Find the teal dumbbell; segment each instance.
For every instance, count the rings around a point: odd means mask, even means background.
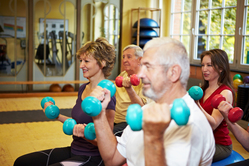
[[[97,98],[90,96],[88,97],[87,97],[82,101],[81,106],[82,109],[87,115],[92,116],[96,116],[101,112],[102,108],[101,101],[100,102]],[[103,81],[99,82],[97,86],[99,86],[103,88],[105,88],[109,90],[111,94],[111,97],[113,97],[116,92],[116,88],[114,84],[114,83],[110,82],[112,81],[106,80],[101,80]]]
[[[173,100],[173,105],[170,111],[171,111],[171,119],[173,119],[176,123],[177,125],[182,126],[187,124],[189,119],[190,113],[190,112],[189,108],[184,100],[180,98]],[[138,131],[142,129],[142,124],[143,112],[141,106],[138,104],[133,104],[129,106],[127,110],[126,121],[133,131]]]
[[[60,112],[59,108],[55,105],[55,103],[54,99],[51,97],[46,97],[42,99],[41,102],[41,106],[44,110],[44,106],[46,102],[50,102],[51,101],[54,105],[49,105],[47,108],[46,106],[45,113],[46,117],[50,119],[54,119],[58,117]]]
[[[96,134],[94,126],[94,123],[91,122],[90,124],[89,122],[85,128],[84,133],[86,139],[90,140],[94,140],[96,138]]]
[[[73,133],[73,129],[76,124],[77,124],[75,120],[70,118],[66,120],[65,120],[63,124],[63,132],[68,135],[72,135]]]
[[[188,92],[192,99],[196,100],[200,100],[202,98],[203,94],[203,90],[198,86],[192,86],[188,91]]]
[[[71,119],[67,119],[63,124],[63,132],[68,135],[72,135],[73,133],[73,129],[76,124],[77,124],[75,120],[70,118]],[[90,140],[94,140],[96,137],[95,129],[94,127],[94,123],[91,122],[90,124],[89,122],[85,128],[84,133],[86,139]]]

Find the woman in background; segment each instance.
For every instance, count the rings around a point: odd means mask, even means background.
[[[205,51],[200,55],[201,59],[202,73],[204,80],[204,84],[202,87],[204,93],[203,96],[197,103],[205,115],[210,124],[214,134],[216,146],[216,151],[213,158],[213,162],[221,160],[227,157],[231,154],[232,150],[232,143],[226,123],[222,115],[219,110],[212,107],[211,102],[212,98],[217,94],[223,95],[229,103],[233,104],[233,94],[232,83],[230,75],[230,69],[229,64],[228,57],[225,51],[218,49],[212,49],[214,50]]]

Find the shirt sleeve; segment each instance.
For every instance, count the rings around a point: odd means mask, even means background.
[[[126,151],[126,143],[128,139],[130,134],[129,134],[131,130],[131,129],[128,124],[127,126],[124,130],[121,137],[117,136],[116,137],[118,142],[117,147],[118,150],[121,155],[125,158],[127,158]]]
[[[116,100],[115,94],[111,99],[111,100],[108,105],[107,108],[108,109],[114,110],[115,112]]]

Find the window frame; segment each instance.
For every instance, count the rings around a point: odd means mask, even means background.
[[[248,36],[249,38],[249,34],[245,35],[246,25],[246,14],[248,14],[247,17],[249,17],[249,13],[245,10],[247,5],[248,9],[249,9],[249,7],[248,0],[244,0],[246,1],[237,1],[236,12],[235,34],[233,35],[235,39],[234,44],[233,62],[230,65],[231,70],[234,71],[245,73],[249,73],[249,65],[245,64],[241,64],[243,56],[242,55],[244,47],[243,44],[243,38],[244,36]],[[200,66],[200,59],[195,59],[196,56],[197,58],[197,49],[198,37],[200,34],[198,33],[199,27],[198,29],[199,23],[199,11],[202,11],[202,9],[198,9],[198,6],[200,6],[200,0],[192,0],[191,17],[191,26],[189,31],[190,37],[190,45],[185,47],[189,47],[189,56],[190,64],[194,66]],[[180,12],[175,12],[174,9],[175,0],[171,0],[170,22],[170,37],[177,36],[175,35],[180,36],[180,40],[183,35],[184,34],[173,34],[174,24],[173,15],[177,13],[183,13],[182,9],[182,7]],[[209,37],[214,35],[215,36],[220,36],[220,42],[219,48],[222,49],[223,45],[223,41],[221,41],[225,36],[232,36],[229,34],[225,34],[223,30],[221,30],[219,34],[210,34],[209,32],[200,36],[205,36]],[[218,9],[222,10],[220,13],[224,13],[225,8],[226,10],[228,8],[224,6],[224,0],[222,1],[223,5],[220,7],[210,8],[210,5],[211,1],[209,1],[209,5],[208,9],[204,9],[209,11],[210,12],[214,9]],[[208,22],[210,25],[210,15],[208,15]],[[222,14],[221,15],[221,16],[224,22],[224,18]],[[221,29],[225,29],[224,28],[224,25],[222,25]],[[207,46],[209,42],[207,39]],[[182,17],[181,19],[181,23],[182,23]],[[183,28],[181,24],[181,29]],[[181,0],[184,1],[186,0]]]

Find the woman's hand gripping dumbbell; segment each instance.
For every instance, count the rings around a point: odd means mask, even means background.
[[[194,99],[196,101],[201,99],[203,95],[203,90],[198,86],[192,86],[188,91],[188,92],[192,99]]]
[[[87,115],[92,116],[96,116],[101,112],[102,108],[101,101],[95,97],[89,96],[82,101],[81,106],[82,109]],[[110,91],[111,95],[112,98],[116,92],[116,88],[114,84],[111,81],[107,80],[101,80],[103,81],[99,82],[97,86],[99,86],[104,89],[105,88]]]
[[[81,106],[82,109],[87,115],[92,116],[96,116],[101,112],[102,108],[101,101],[99,100],[95,97],[90,96],[88,97],[87,97],[82,101]],[[85,126],[84,131],[84,137],[87,139],[92,140],[96,138],[95,128],[94,127],[94,123],[89,123]],[[73,119],[68,119],[64,122],[63,127],[63,129],[64,133],[68,135],[72,135],[73,133],[74,126],[77,124],[75,120]],[[101,87],[101,88],[105,88],[109,90],[112,98],[116,91],[116,88],[114,84],[111,81],[107,80],[103,80],[97,85]],[[82,136],[83,138],[83,135]]]
[[[130,77],[124,78],[121,76],[116,77],[115,82],[116,86],[119,87],[124,87],[122,86],[126,87],[127,83],[129,86],[130,84],[134,86],[136,86],[140,84],[140,80],[136,74],[131,75]]]
[[[89,140],[94,140],[96,137],[95,129],[94,127],[94,123],[90,122],[92,123],[89,123],[86,125],[81,124],[85,127],[83,127],[84,129],[84,135],[81,135],[81,137],[84,137]],[[74,128],[76,124],[77,124],[75,120],[70,118],[71,119],[67,119],[63,124],[63,132],[68,135],[72,135],[73,133]]]
[[[54,119],[58,117],[60,113],[60,112],[59,108],[55,105],[55,102],[53,98],[51,97],[46,97],[42,99],[41,102],[41,106],[44,110],[45,104],[49,102],[51,104],[49,105],[45,108],[45,113],[46,117],[50,119]]]
[[[174,119],[177,125],[182,126],[187,124],[190,115],[190,111],[189,108],[183,99],[179,98],[173,101],[173,105],[171,109],[170,110],[171,119]],[[131,128],[134,131],[138,131],[142,129],[143,113],[143,111],[140,105],[138,104],[133,104],[129,106],[127,111],[126,120],[128,124]]]
[[[235,108],[230,109],[228,114],[228,118],[230,122],[234,123],[241,119],[243,115],[243,111],[242,109],[238,107],[233,107]],[[218,109],[219,104],[223,101],[226,101],[226,99],[223,95],[219,94],[218,94],[214,96],[211,101],[211,106],[212,104],[213,108]]]

